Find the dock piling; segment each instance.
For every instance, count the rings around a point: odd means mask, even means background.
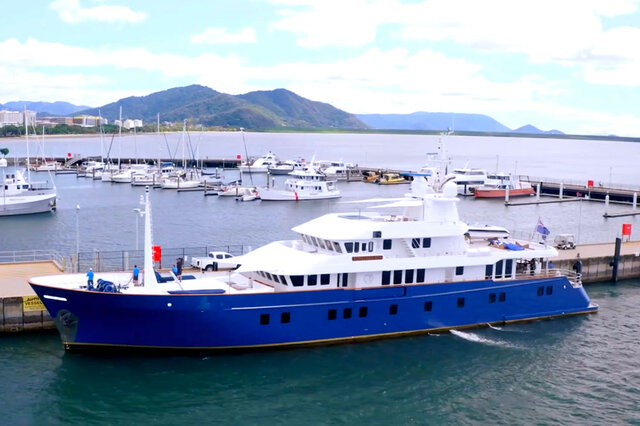
[[[619,237],[617,237],[615,242],[615,246],[614,255],[612,263],[612,281],[617,284],[618,276],[618,269],[620,258],[621,245],[622,239]]]

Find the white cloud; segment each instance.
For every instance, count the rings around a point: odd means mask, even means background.
[[[215,28],[207,28],[203,33],[192,35],[190,40],[194,43],[215,44],[226,44],[249,43],[256,43],[255,32],[252,28],[247,27],[243,28],[239,33],[230,33],[224,28]]]
[[[108,5],[100,5],[92,7],[81,7],[79,0],[55,0],[50,4],[50,8],[58,13],[61,20],[68,23],[78,23],[88,21],[94,21],[111,23],[122,22],[136,23],[146,20],[146,13],[135,11],[126,6]]]
[[[0,43],[0,81],[5,82],[0,89],[0,102],[19,99],[51,101],[64,100],[79,104],[100,105],[131,95],[145,95],[150,91],[114,91],[120,82],[113,79],[156,81],[157,91],[175,86],[175,81],[184,82],[186,78],[225,93],[236,94],[254,90],[284,87],[312,100],[326,102],[352,113],[408,113],[421,110],[430,111],[476,112],[490,115],[514,128],[526,123],[505,121],[516,111],[529,122],[541,128],[555,127],[568,132],[631,135],[640,135],[640,118],[632,114],[618,115],[568,108],[559,101],[567,90],[562,83],[546,80],[541,76],[528,74],[513,82],[501,83],[485,79],[481,66],[469,60],[451,58],[427,48],[414,53],[402,48],[384,50],[373,48],[349,59],[321,61],[314,63],[296,62],[282,63],[271,66],[253,66],[238,57],[203,54],[194,57],[168,54],[156,54],[142,48],[92,50],[58,43],[48,43],[29,38],[25,43],[10,39]],[[602,47],[602,54],[616,54]],[[544,121],[561,124],[545,125]],[[584,128],[584,121],[593,127]],[[132,71],[124,76],[124,70]]]
[[[598,0],[541,0],[534,2],[523,2],[508,0],[429,0],[407,3],[396,0],[330,0],[319,2],[311,0],[272,0],[280,9],[278,19],[270,24],[271,30],[286,31],[295,35],[299,46],[313,48],[336,46],[360,47],[373,44],[379,32],[398,37],[397,43],[426,41],[430,42],[449,41],[469,47],[479,52],[522,54],[535,63],[554,63],[586,70],[592,81],[596,81],[595,74],[613,78],[608,83],[615,83],[618,73],[627,81],[635,81],[631,74],[638,68],[627,64],[640,62],[640,50],[635,48],[640,28],[603,28],[603,19],[637,13],[640,0],[613,0],[605,2]],[[615,67],[621,67],[617,72],[611,72]]]

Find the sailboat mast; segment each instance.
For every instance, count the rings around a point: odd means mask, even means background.
[[[31,182],[30,171],[30,160],[29,143],[28,132],[29,134],[28,127],[28,123],[26,105],[24,107],[24,124],[25,130],[26,144],[26,148],[27,156],[26,161],[28,181],[29,183]]]
[[[118,170],[120,170],[121,151],[122,147],[122,138],[121,140],[122,134],[122,124],[123,126],[122,119],[122,106],[120,106],[119,111],[119,141],[118,166]]]

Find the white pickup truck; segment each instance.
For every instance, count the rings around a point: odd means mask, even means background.
[[[192,257],[191,262],[191,266],[202,270],[213,271],[220,269],[235,269],[240,266],[234,261],[234,256],[225,252],[213,251],[208,253],[208,257]]]

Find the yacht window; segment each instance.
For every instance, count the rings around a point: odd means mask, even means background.
[[[496,278],[502,278],[503,276],[503,260],[499,260],[501,261],[496,262],[495,273]]]
[[[367,244],[363,242],[362,244],[361,242],[361,251],[363,252],[367,251]]]
[[[405,273],[405,283],[409,284],[413,283],[414,274],[414,270],[410,269],[412,270],[406,270]]]
[[[547,286],[546,289],[546,294],[548,295],[552,295],[553,291],[553,286]]]
[[[285,312],[281,313],[281,323],[289,323],[290,321],[290,312]]]
[[[383,249],[386,250],[390,250],[392,247],[392,240],[390,239],[387,239],[383,240]]]
[[[493,265],[486,265],[485,272],[485,279],[491,279],[493,274]]]
[[[280,280],[278,276],[274,274],[273,277],[272,275],[274,281],[278,283],[280,283]]]
[[[513,259],[507,259],[505,263],[505,277],[507,278],[512,276]]]
[[[496,293],[490,293],[489,296],[489,303],[495,303],[496,301]]]
[[[269,314],[261,314],[260,317],[260,325],[268,325],[269,323]]]
[[[425,282],[425,269],[417,269],[416,280],[417,283],[421,283]]]
[[[539,296],[543,296],[544,294],[544,286],[543,288],[542,286],[537,288],[537,295]]]
[[[273,280],[273,279],[270,273],[266,272],[266,275],[267,279],[272,280]]]
[[[286,277],[284,275],[280,275],[280,280],[282,284],[287,285],[288,285],[287,280],[286,282]]]
[[[422,243],[423,248],[429,248],[431,245],[431,238],[423,238]]]
[[[325,245],[327,250],[333,251],[333,244],[329,241],[325,241]]]
[[[501,292],[500,294],[499,292],[499,302],[505,302],[506,298],[506,294],[505,292]]]
[[[330,309],[328,312],[328,319],[331,320],[335,320],[337,316],[337,310],[335,309]]]
[[[458,298],[457,301],[457,307],[461,308],[464,307],[465,302],[465,298]]]
[[[307,240],[306,235],[302,234],[301,237],[304,243],[307,243]]]
[[[398,311],[398,305],[396,304],[392,304],[391,306],[390,304],[389,314],[392,315],[396,315]]]
[[[373,241],[370,241],[368,244],[368,250],[369,252],[373,252],[374,246]]]
[[[355,242],[354,245],[354,252],[357,253],[359,252],[360,244],[357,242]]]
[[[389,285],[390,283],[391,271],[382,271],[382,285]]]
[[[412,248],[420,248],[420,238],[413,238],[412,241]]]
[[[320,279],[320,284],[323,285],[328,285],[330,282],[330,274],[321,274]]]
[[[366,317],[368,312],[368,308],[365,306],[361,306],[359,309],[359,317]]]
[[[332,243],[334,244],[335,251],[339,253],[342,253],[341,247],[339,243],[337,242]]]
[[[304,284],[304,276],[300,275],[291,275],[290,278],[293,286],[303,286]]]
[[[313,240],[313,245],[318,246],[319,246],[318,240],[315,238],[317,237],[311,236],[312,242]]]
[[[352,309],[350,308],[345,308],[343,311],[343,317],[344,319],[348,319],[351,318],[352,314]]]
[[[345,248],[347,253],[352,253],[353,251],[353,243],[351,242],[345,242]]]
[[[317,283],[317,275],[309,275],[307,278],[307,285],[310,286],[315,286]]]
[[[462,266],[457,266],[456,269],[456,275],[463,275],[464,273],[464,267]]]
[[[427,312],[432,311],[432,301],[426,301],[424,304],[424,311]]]
[[[396,284],[401,284],[402,282],[402,275],[403,271],[401,270],[395,270],[393,276],[393,283]]]

